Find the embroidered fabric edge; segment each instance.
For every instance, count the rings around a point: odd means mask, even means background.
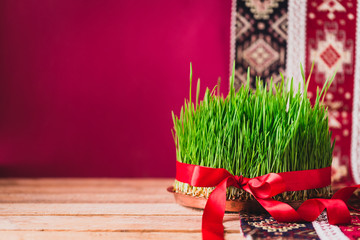
[[[232,0],[231,5],[231,10],[230,29],[230,50],[229,69],[229,77],[231,77],[233,68],[233,65],[235,60],[235,56],[236,48],[235,50],[236,44],[236,10],[237,4],[236,0]],[[230,90],[230,85],[229,88]]]
[[[316,220],[312,222],[312,224],[318,236],[321,240],[347,240],[349,239],[341,230],[338,226],[329,224],[328,221],[326,212],[324,211]]]
[[[286,69],[286,73],[288,78],[294,77],[294,87],[297,90],[300,82],[302,87],[302,80],[300,68],[300,62],[304,67],[306,63],[306,55],[305,57],[306,49],[306,11],[307,7],[306,2],[308,1],[289,0],[288,5],[288,35],[287,48]],[[290,83],[288,86],[290,87]]]
[[[360,183],[360,123],[359,125],[360,118],[360,1],[357,4],[357,10],[356,35],[355,58],[354,88],[353,97],[352,125],[351,148],[351,158],[350,160],[352,173],[354,181],[358,184]]]

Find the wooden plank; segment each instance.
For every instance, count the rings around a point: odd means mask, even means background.
[[[158,179],[150,178],[136,178],[132,179],[120,178],[23,178],[25,179],[17,178],[7,178],[3,179],[0,179],[0,186],[14,186],[18,185],[27,186],[94,186],[142,186],[146,187],[151,186],[169,186],[173,184],[175,178],[156,178]]]
[[[12,230],[23,231],[76,231],[97,232],[101,231],[120,232],[180,232],[178,233],[188,232],[188,233],[201,231],[201,217],[197,216],[166,216],[166,218],[163,216],[0,216],[0,231]],[[240,233],[240,223],[238,215],[226,215],[224,221],[225,231],[229,233]]]
[[[134,240],[142,239],[155,240],[173,240],[196,239],[201,239],[201,233],[186,233],[160,232],[50,232],[18,231],[0,231],[0,235],[2,239],[13,240],[34,240],[32,239],[41,240],[58,240],[71,239],[84,240],[82,239],[91,240],[117,240],[121,239]],[[240,233],[225,233],[225,240],[240,240],[245,239]]]
[[[64,203],[97,203],[128,203],[132,202],[139,203],[155,203],[159,202],[172,203],[174,198],[165,190],[173,183],[174,179],[0,179],[0,203]]]
[[[161,194],[156,194],[148,193],[144,194],[132,193],[66,193],[52,194],[46,193],[47,194],[38,193],[40,194],[22,193],[10,193],[6,194],[0,193],[0,203],[174,203],[174,199],[172,195],[166,191]]]
[[[165,189],[172,184],[173,179],[95,179],[77,179],[73,180],[65,179],[62,180],[58,179],[2,179],[0,185],[0,203],[8,203],[12,202],[17,203],[52,203],[69,203],[73,202],[78,203],[83,202],[88,203],[92,203],[96,202],[103,203],[111,202],[115,203],[134,202],[139,203],[162,202],[173,203],[173,197]]]
[[[156,185],[152,186],[144,186],[140,185],[135,187],[133,183],[125,186],[121,185],[113,186],[104,185],[106,186],[95,186],[87,185],[81,186],[77,185],[73,186],[60,185],[58,186],[54,185],[47,186],[49,185],[41,185],[37,186],[29,185],[4,185],[0,186],[0,192],[3,193],[49,193],[53,194],[64,193],[119,193],[124,192],[131,193],[149,193],[158,194],[166,192],[168,186],[165,185],[161,186]]]
[[[104,204],[86,204],[82,203],[78,204],[62,204],[64,203],[56,204],[52,203],[48,204],[25,204],[20,203],[16,204],[0,204],[0,216],[14,216],[37,215],[51,215],[62,216],[66,215],[70,216],[89,215],[96,215],[100,216],[111,215],[133,216],[148,215],[158,216],[179,215],[186,215],[201,216],[203,211],[184,207],[174,203],[162,203],[140,204],[116,204],[112,203]]]

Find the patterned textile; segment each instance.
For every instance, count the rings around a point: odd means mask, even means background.
[[[270,216],[266,214],[257,215],[242,213],[240,215],[241,226],[243,234],[249,239],[315,239],[313,240],[320,239],[317,235],[315,230],[311,223],[279,223]]]
[[[334,225],[330,225],[328,222],[326,212],[323,212],[318,218],[316,221],[312,222],[312,224],[319,238],[323,240],[325,239],[328,240],[347,240],[348,238],[341,230],[338,226]]]
[[[360,222],[360,214],[352,212],[353,224],[346,226],[340,226],[330,225],[327,220],[327,216],[324,211],[317,220],[311,223],[279,223],[273,219],[270,215],[266,214],[257,215],[253,214],[241,213],[240,215],[241,229],[246,239],[279,239],[283,240],[298,239],[309,239],[314,240],[318,239],[325,240],[337,240],[358,239],[360,236],[359,228],[356,224]]]
[[[325,81],[329,77],[337,70],[337,75],[325,98],[325,102],[329,110],[329,125],[336,143],[333,156],[333,182],[354,182],[360,183],[360,49],[360,6],[356,0],[291,0],[287,1],[283,0],[233,0],[233,6],[232,19],[231,64],[235,58],[235,84],[237,88],[245,82],[247,68],[251,66],[251,74],[261,76],[264,81],[269,81],[271,77],[275,83],[281,80],[279,72],[283,73],[285,77],[294,77],[295,87],[302,83],[299,65],[300,61],[305,68],[306,75],[309,74],[312,62],[316,63],[310,84],[308,95],[313,102],[317,86],[322,87]],[[252,78],[252,85],[254,88],[254,82]]]
[[[360,213],[358,212],[352,212],[351,215],[352,220],[352,224],[351,225],[347,225],[341,226],[339,227],[344,234],[350,239],[360,239]]]
[[[267,82],[272,76],[276,82],[280,80],[279,70],[284,73],[285,69],[287,34],[287,12],[288,2],[283,0],[263,1],[258,1],[246,0],[244,1],[237,1],[236,22],[236,28],[235,32],[236,42],[236,60],[235,64],[236,70],[236,88],[242,83],[246,83],[246,75],[248,66],[251,66],[251,72],[253,76],[262,76]],[[252,86],[255,87],[255,83],[252,78]]]

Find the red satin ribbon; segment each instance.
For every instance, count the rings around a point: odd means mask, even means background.
[[[226,187],[233,186],[242,189],[252,195],[270,214],[274,219],[280,222],[286,222],[313,221],[327,208],[328,220],[330,224],[341,224],[350,223],[350,213],[347,207],[346,203],[352,194],[360,185],[355,185],[350,187],[346,187],[336,192],[331,199],[310,199],[306,201],[296,210],[289,205],[285,203],[272,199],[272,197],[286,191],[296,191],[326,187],[331,184],[331,167],[311,170],[297,171],[278,173],[271,173],[261,176],[253,178],[247,178],[230,174],[227,170],[220,168],[212,168],[189,164],[182,163],[177,161],[176,166],[176,179],[181,182],[190,184],[191,186],[204,187],[216,187],[211,193],[204,209],[202,220],[202,235],[205,240],[209,239],[224,240],[224,228],[222,223],[225,211],[226,195]]]

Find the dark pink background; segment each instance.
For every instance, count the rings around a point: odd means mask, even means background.
[[[0,176],[51,177],[68,176],[89,177],[174,177],[175,165],[175,149],[170,130],[172,126],[171,109],[178,113],[188,90],[189,61],[193,62],[195,78],[201,77],[203,86],[213,87],[220,75],[223,80],[223,92],[227,90],[229,58],[230,1],[217,0],[187,1],[160,0],[156,1],[139,0],[135,1],[105,0],[44,0],[38,1],[16,0],[1,0],[0,5]]]

